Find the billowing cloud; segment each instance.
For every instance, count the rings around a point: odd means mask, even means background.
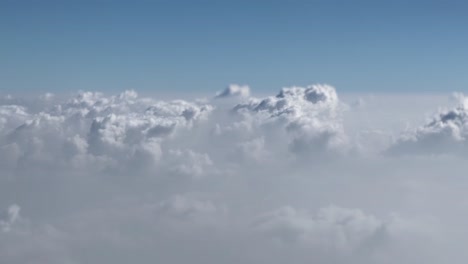
[[[305,88],[299,87],[284,88],[275,96],[259,99],[252,98],[249,102],[239,104],[233,108],[235,112],[245,115],[251,115],[254,120],[262,126],[280,126],[285,132],[290,141],[289,146],[293,152],[319,152],[332,149],[339,150],[343,150],[346,140],[340,120],[340,103],[338,97],[334,88],[327,85],[313,85]]]
[[[8,263],[121,263],[136,262],[185,263],[310,263],[339,264],[440,263],[449,259],[459,263],[468,257],[465,251],[468,212],[465,200],[468,178],[463,176],[468,168],[461,155],[431,155],[465,153],[467,105],[463,99],[458,107],[438,114],[422,127],[416,126],[428,111],[433,111],[443,99],[420,97],[428,102],[419,109],[407,95],[357,96],[367,103],[352,107],[357,98],[346,94],[338,96],[335,88],[328,85],[283,88],[276,95],[259,98],[251,97],[249,87],[232,85],[217,97],[236,97],[231,100],[159,100],[129,91],[110,96],[97,92],[80,92],[74,96],[46,94],[32,98],[2,96],[0,100],[0,259]],[[409,133],[401,133],[403,127],[410,127]]]
[[[169,102],[160,102],[147,98],[141,98],[133,91],[127,91],[117,96],[106,97],[99,93],[84,92],[73,98],[63,103],[55,105],[52,109],[35,113],[27,112],[26,107],[11,105],[2,106],[2,124],[6,134],[2,140],[4,143],[0,154],[9,160],[9,166],[14,167],[20,163],[27,163],[31,165],[50,166],[50,164],[61,164],[65,167],[77,162],[81,167],[86,166],[83,162],[89,162],[93,163],[97,160],[106,161],[103,165],[112,167],[134,163],[150,165],[157,163],[161,156],[160,144],[179,130],[189,129],[200,120],[204,119],[212,110],[212,106],[178,100]]]
[[[460,154],[464,155],[468,153],[467,149],[468,129],[468,99],[462,95],[458,98],[460,103],[457,107],[450,110],[441,111],[432,118],[429,122],[424,125],[403,133],[394,145],[389,149],[389,153],[396,154],[400,153],[405,154]]]

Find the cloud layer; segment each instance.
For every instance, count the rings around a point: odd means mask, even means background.
[[[396,107],[406,95],[382,97],[382,102],[390,101],[386,117],[382,111],[383,103],[370,96],[344,101],[330,85],[282,88],[276,95],[259,98],[252,97],[248,86],[231,85],[211,99],[161,101],[129,91],[110,96],[95,92],[81,92],[69,98],[46,94],[32,100],[4,95],[0,101],[0,258],[8,263],[126,263],[131,262],[194,263],[439,263],[446,259],[459,264],[467,257],[463,246],[468,241],[461,233],[468,230],[468,205],[464,200],[467,178],[463,176],[468,166],[464,163],[467,133],[467,103],[463,96],[453,109],[439,111],[425,124],[418,119],[401,121],[410,111],[414,116],[427,114],[411,104],[403,110]],[[397,122],[414,124],[406,129],[387,129]]]

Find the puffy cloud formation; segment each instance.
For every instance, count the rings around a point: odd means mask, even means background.
[[[338,105],[338,97],[334,88],[327,85],[313,85],[306,88],[299,87],[283,88],[276,96],[267,98],[262,100],[254,99],[250,102],[245,104],[240,104],[235,107],[236,110],[247,109],[255,112],[266,113],[272,117],[289,116],[298,118],[302,117],[306,114],[313,114],[317,116],[323,112],[321,111],[316,112],[312,110],[327,110],[332,113]]]
[[[106,97],[99,93],[84,92],[64,103],[58,104],[47,110],[35,113],[28,113],[24,106],[10,105],[4,106],[1,113],[5,116],[2,120],[3,126],[12,125],[2,130],[6,134],[2,140],[3,144],[0,155],[6,159],[10,168],[22,169],[19,163],[29,163],[31,168],[35,163],[39,166],[50,166],[50,164],[62,164],[64,168],[71,166],[80,167],[93,166],[99,163],[100,167],[122,169],[128,166],[142,165],[147,166],[156,164],[161,156],[160,144],[179,130],[189,129],[199,121],[204,119],[212,110],[212,106],[178,100],[169,102],[160,102],[147,98],[139,99],[137,94],[133,91],[127,91],[117,96]]]
[[[123,263],[131,262],[192,263],[329,263],[339,264],[440,263],[449,259],[456,263],[468,258],[463,246],[468,242],[463,232],[468,231],[468,206],[465,201],[467,178],[463,176],[468,168],[461,155],[431,155],[447,153],[463,154],[466,136],[466,105],[464,100],[456,109],[441,112],[427,124],[401,136],[401,130],[408,124],[419,124],[420,118],[437,107],[444,100],[422,96],[421,106],[415,107],[415,100],[404,95],[394,96],[337,95],[335,88],[327,85],[283,88],[277,95],[260,98],[250,97],[248,87],[232,86],[211,100],[180,100],[164,101],[139,96],[134,90],[111,96],[96,92],[82,92],[70,97],[48,94],[32,99],[4,95],[0,99],[0,260],[6,263]],[[347,107],[360,98],[366,102],[358,107]],[[233,97],[237,100],[217,100],[217,97]]]
[[[216,94],[215,98],[220,98],[239,97],[249,97],[250,95],[250,90],[249,86],[245,85],[230,84],[225,90],[221,91]]]
[[[313,85],[305,88],[299,87],[283,88],[276,96],[263,99],[252,99],[248,102],[239,104],[233,110],[239,113],[253,115],[261,125],[277,123],[284,129],[290,138],[290,149],[296,152],[321,152],[325,149],[339,149],[343,147],[346,140],[341,123],[339,119],[340,104],[338,97],[334,88],[327,85]]]
[[[468,138],[468,99],[461,95],[459,97],[459,106],[450,110],[441,111],[430,120],[429,122],[422,126],[404,133],[389,150],[389,153],[424,154],[468,154],[466,141]]]

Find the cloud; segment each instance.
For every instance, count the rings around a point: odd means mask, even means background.
[[[305,88],[299,87],[283,88],[275,97],[271,96],[264,99],[257,99],[253,98],[249,102],[236,105],[233,110],[240,114],[252,116],[252,120],[265,127],[272,125],[277,125],[283,128],[289,140],[289,146],[290,150],[296,153],[311,153],[316,152],[323,153],[324,150],[343,150],[346,143],[346,139],[339,116],[340,112],[340,103],[338,97],[334,88],[327,85],[312,85]]]
[[[366,101],[365,107],[346,107],[356,100],[328,85],[311,86],[282,88],[276,95],[259,98],[251,97],[243,87],[229,88],[226,96],[236,96],[236,100],[159,100],[129,91],[114,95],[92,92],[80,92],[73,96],[47,95],[30,98],[12,97],[0,98],[0,259],[10,263],[126,263],[130,261],[172,263],[310,263],[339,264],[440,263],[449,259],[460,262],[468,257],[465,250],[468,215],[465,199],[468,179],[463,176],[468,168],[461,155],[425,155],[432,153],[464,153],[466,108],[463,103],[452,110],[441,112],[425,125],[414,129],[400,137],[402,127],[420,122],[426,112],[435,109],[443,99],[418,95],[419,101],[404,95],[392,96],[382,95]],[[391,157],[386,151],[392,137],[399,137],[390,148],[400,151]],[[422,155],[399,155],[412,153],[409,146]],[[415,102],[428,102],[423,108]]]
[[[97,160],[107,160],[107,166],[126,165],[134,162],[147,165],[157,163],[161,156],[160,145],[166,138],[170,137],[180,129],[190,129],[194,124],[203,119],[212,111],[212,106],[178,100],[169,102],[160,102],[147,98],[140,99],[135,91],[127,91],[119,95],[107,97],[99,93],[83,92],[63,103],[57,104],[50,110],[41,111],[37,113],[28,113],[25,107],[13,105],[2,106],[0,113],[3,117],[0,124],[5,127],[2,131],[9,131],[3,139],[4,145],[0,154],[9,157],[9,164],[28,163],[32,166],[50,166],[50,164],[61,164],[65,167],[80,158],[81,166],[86,166],[82,163],[88,161],[93,163]]]
[[[14,204],[8,207],[7,216],[5,220],[0,220],[0,228],[3,232],[7,232],[11,231],[12,226],[20,219],[20,214],[19,216],[20,211],[20,207],[18,205]]]
[[[459,105],[451,110],[441,111],[437,114],[426,124],[417,128],[406,132],[402,134],[395,143],[387,152],[393,154],[449,154],[466,155],[467,151],[466,141],[468,137],[468,100],[462,95],[459,96]]]
[[[206,201],[195,198],[188,195],[181,195],[179,194],[162,201],[158,204],[156,211],[159,217],[167,221],[169,225],[173,225],[175,221],[182,221],[186,224],[192,224],[199,225],[201,224],[216,225],[216,222],[225,212],[224,208],[217,206],[213,202],[208,200]],[[176,223],[175,228],[181,228]]]
[[[250,96],[250,90],[249,86],[245,85],[230,84],[225,90],[224,90],[217,93],[215,97],[217,99],[223,98],[240,97],[246,98]]]
[[[297,243],[307,247],[326,250],[335,250],[338,252],[346,252],[356,250],[362,247],[371,244],[375,246],[380,243],[383,243],[388,235],[386,224],[382,221],[371,215],[367,215],[359,209],[349,209],[332,206],[320,208],[316,216],[306,211],[300,211],[290,207],[283,207],[266,214],[259,219],[256,224],[257,228],[267,235],[276,240],[286,244]]]
[[[20,216],[20,207],[14,203],[8,207],[6,220],[0,220],[0,234],[0,255],[3,261],[10,263],[58,263],[68,263],[72,264],[77,263],[68,255],[68,251],[65,244],[69,241],[61,232],[52,226],[48,225],[33,225],[26,219]]]
[[[1,105],[0,108],[0,130],[2,134],[6,132],[8,128],[9,128],[20,125],[21,123],[25,121],[25,119],[28,115],[26,108],[22,106],[16,105]]]
[[[181,175],[189,176],[195,178],[199,178],[204,176],[209,168],[212,167],[213,163],[209,156],[207,154],[197,153],[192,150],[188,149],[189,150],[170,149],[168,155],[168,159],[164,161],[169,165],[171,171],[176,174]]]
[[[262,100],[254,99],[248,103],[240,104],[235,107],[235,110],[247,109],[256,112],[266,113],[272,117],[279,116],[290,116],[299,117],[303,115],[305,111],[318,112],[313,110],[327,110],[334,111],[338,105],[338,97],[334,88],[327,85],[313,85],[305,88],[299,87],[283,88],[275,97],[268,97]]]

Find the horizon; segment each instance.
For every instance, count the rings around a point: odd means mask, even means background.
[[[121,0],[0,0],[0,241],[0,264],[117,264],[142,263],[195,264],[414,264],[467,263],[468,204],[467,200],[468,142],[468,1],[337,1],[290,1],[172,0],[139,1]]]

